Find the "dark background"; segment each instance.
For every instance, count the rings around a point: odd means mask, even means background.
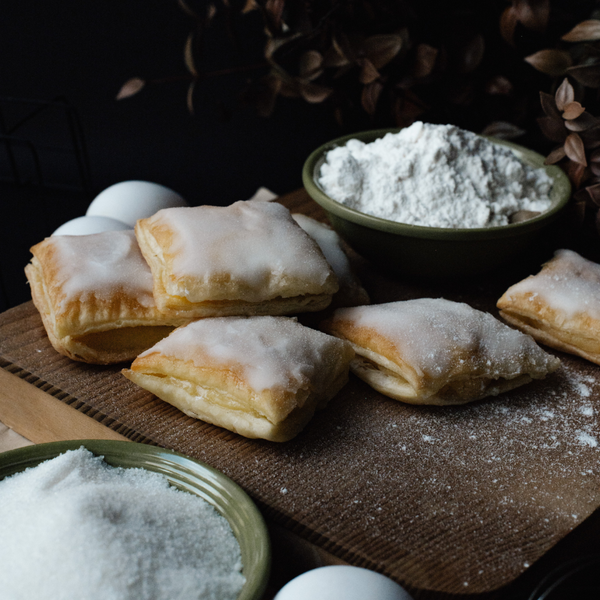
[[[63,222],[84,214],[90,201],[103,189],[119,181],[141,179],[163,184],[182,194],[190,204],[227,204],[251,196],[262,185],[280,195],[301,187],[301,167],[313,148],[342,133],[326,107],[288,98],[278,103],[271,117],[259,117],[254,109],[239,102],[239,96],[250,73],[210,78],[196,88],[193,116],[186,107],[187,80],[183,56],[184,43],[193,23],[174,0],[104,0],[97,2],[74,0],[3,0],[0,24],[0,109],[15,161],[10,163],[5,134],[0,149],[0,186],[2,213],[0,224],[0,310],[30,299],[22,269],[29,260],[29,247],[53,232]],[[235,52],[261,57],[260,15],[249,13],[245,37],[237,51],[215,22],[206,69],[219,69],[236,59]],[[117,101],[116,96],[124,82],[135,76],[173,81],[147,87],[135,97]],[[33,156],[38,155],[39,171]]]

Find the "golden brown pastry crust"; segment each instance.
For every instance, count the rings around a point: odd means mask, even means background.
[[[317,409],[323,408],[347,381],[350,361],[354,354],[349,344],[320,332],[307,328],[289,317],[220,317],[203,319],[177,330],[136,359],[123,373],[127,378],[193,417],[222,427],[249,438],[260,438],[278,442],[290,440],[308,423]]]
[[[350,366],[355,374],[384,395],[409,403],[443,405],[461,404],[502,393],[535,379],[543,378],[558,367],[560,361],[537,346],[532,338],[513,330],[490,315],[474,309],[465,304],[439,299],[423,299],[337,310],[322,326],[324,330],[351,343],[356,355]]]
[[[226,207],[205,206],[161,210],[151,218],[138,220],[135,230],[141,250],[152,271],[154,282],[154,295],[159,309],[167,314],[196,317],[239,315],[281,315],[320,310],[328,306],[338,287],[337,279],[318,246],[293,220],[288,210],[279,203],[238,202]]]
[[[132,231],[119,231],[83,236],[52,236],[30,248],[34,257],[25,269],[34,304],[39,311],[50,342],[58,352],[75,360],[97,364],[108,364],[131,360],[170,332],[174,327],[189,321],[165,316],[157,309],[152,296],[152,282],[150,272],[141,255]]]
[[[497,302],[500,314],[507,322],[524,332],[529,334],[541,343],[562,351],[580,356],[596,364],[600,364],[600,266],[569,250],[559,250],[551,260],[544,264],[540,272],[525,279],[510,287]]]

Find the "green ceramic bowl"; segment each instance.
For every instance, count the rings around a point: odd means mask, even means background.
[[[510,148],[521,160],[535,167],[543,167],[555,182],[551,192],[552,207],[547,211],[530,220],[505,226],[469,229],[450,229],[403,224],[365,214],[343,205],[326,195],[317,180],[326,153],[335,147],[344,145],[349,139],[358,139],[368,143],[398,129],[383,129],[363,132],[338,138],[323,145],[310,154],[303,167],[303,183],[308,193],[326,212],[333,227],[354,250],[380,267],[398,274],[427,279],[444,279],[482,275],[544,254],[554,249],[564,224],[561,220],[570,197],[571,187],[566,175],[558,166],[544,166],[544,157],[535,152],[510,142],[489,138],[493,142]]]
[[[246,582],[237,600],[259,600],[263,595],[269,579],[271,557],[270,542],[266,526],[261,514],[249,496],[233,481],[212,467],[180,454],[162,448],[126,441],[88,440],[62,441],[29,446],[0,454],[0,479],[37,465],[43,461],[53,458],[66,451],[84,447],[95,454],[103,456],[106,462],[113,466],[127,468],[142,468],[159,473],[166,477],[173,486],[201,497],[227,519],[240,545]]]

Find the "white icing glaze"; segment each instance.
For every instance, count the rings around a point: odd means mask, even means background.
[[[322,223],[303,214],[293,214],[292,216],[297,223],[317,242],[326,259],[340,280],[345,281],[351,278],[351,271],[349,259],[342,248],[340,238],[334,230]]]
[[[121,290],[131,297],[135,297],[142,306],[150,307],[155,305],[153,295],[153,282],[151,272],[141,253],[134,234],[132,230],[106,232],[82,236],[57,236],[49,239],[56,250],[57,264],[57,277],[61,283],[61,289],[64,295],[62,303],[79,298],[84,299],[88,296],[93,295],[98,298],[109,300],[116,290]]]
[[[357,326],[370,328],[386,336],[394,345],[407,362],[425,374],[434,377],[465,371],[465,362],[470,368],[466,370],[475,375],[484,373],[493,378],[504,377],[513,378],[531,366],[543,367],[552,358],[541,349],[530,336],[514,330],[487,313],[474,309],[467,304],[441,299],[424,298],[384,304],[338,309],[335,317],[353,319]]]
[[[175,280],[182,277],[194,277],[201,283],[208,282],[210,278],[219,277],[223,282],[220,286],[225,290],[229,288],[226,282],[235,282],[244,288],[244,299],[252,301],[267,298],[272,294],[288,296],[316,292],[315,286],[321,286],[330,274],[330,269],[314,241],[294,222],[286,208],[277,203],[240,201],[226,207],[204,206],[189,208],[175,208],[159,211],[156,217],[177,232],[172,246],[167,253],[174,255],[172,270]],[[184,295],[189,301],[203,301],[203,291],[201,284],[195,290],[177,289],[177,293]],[[287,293],[280,283],[295,279],[293,292]],[[298,280],[306,282],[307,290],[298,290]]]
[[[571,250],[560,250],[555,253],[555,258],[537,275],[527,278],[511,287],[507,293],[508,299],[513,294],[528,294],[531,299],[538,295],[549,305],[565,317],[570,318],[578,314],[587,314],[600,320],[600,265],[588,260]]]
[[[320,372],[319,365],[332,361],[344,342],[326,334],[301,325],[293,318],[264,316],[260,317],[222,317],[202,319],[179,328],[140,356],[155,352],[184,361],[190,361],[197,367],[206,366],[206,359],[213,366],[230,368],[239,372],[254,390],[259,393],[264,390],[278,388],[293,391],[318,386],[324,382],[314,381],[315,375]]]

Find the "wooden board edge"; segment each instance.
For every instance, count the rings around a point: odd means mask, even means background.
[[[39,443],[77,439],[93,439],[128,440],[128,438],[58,399],[3,368],[0,368],[0,421],[32,442]]]

